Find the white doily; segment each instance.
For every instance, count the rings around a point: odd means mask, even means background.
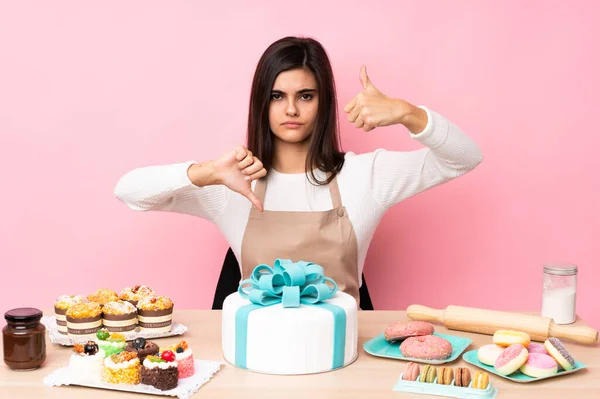
[[[149,385],[141,384],[136,385],[126,384],[109,384],[101,381],[95,382],[81,382],[73,381],[67,367],[57,369],[44,378],[43,382],[45,386],[54,386],[73,385],[96,388],[158,395],[171,396],[175,396],[181,399],[187,399],[200,389],[200,387],[209,381],[212,377],[221,368],[221,363],[217,361],[201,360],[194,360],[195,372],[193,376],[183,379],[178,379],[178,386],[174,389],[166,391],[159,390]]]
[[[88,338],[74,339],[68,335],[60,333],[57,328],[55,316],[43,316],[41,322],[45,325],[52,343],[59,344],[65,346],[72,346],[76,343],[84,343],[90,339]],[[123,333],[127,341],[134,340],[135,338],[142,337],[148,339],[167,337],[184,334],[189,329],[184,325],[174,322],[173,322],[170,332],[159,333],[146,331],[134,331]]]

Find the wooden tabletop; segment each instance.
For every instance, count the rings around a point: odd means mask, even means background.
[[[354,363],[340,370],[315,375],[297,376],[278,376],[255,373],[236,368],[225,361],[221,352],[221,311],[201,310],[175,311],[174,320],[187,326],[189,330],[183,335],[157,340],[160,346],[172,344],[184,339],[189,343],[197,360],[215,360],[223,363],[219,372],[193,396],[200,398],[227,398],[231,397],[292,399],[297,398],[423,398],[428,396],[391,391],[407,363],[403,361],[371,356],[362,349],[363,343],[383,332],[386,326],[394,322],[408,320],[405,311],[369,311],[359,312],[359,357]],[[584,345],[563,341],[574,358],[586,364],[587,368],[572,374],[531,383],[515,383],[492,374],[489,379],[499,390],[497,398],[596,398],[600,398],[600,345]],[[17,372],[10,370],[4,363],[0,364],[0,398],[57,398],[66,399],[83,397],[87,399],[102,398],[144,398],[139,394],[135,394],[74,386],[52,387],[43,386],[43,378],[58,368],[67,366],[71,352],[71,348],[53,344],[47,339],[47,358],[43,366],[35,371]],[[453,331],[449,331],[440,325],[436,325],[436,332],[470,337],[474,342],[467,350],[476,349],[485,344],[491,343],[491,336]],[[479,369],[459,359],[449,364],[453,367],[468,366],[474,372]]]

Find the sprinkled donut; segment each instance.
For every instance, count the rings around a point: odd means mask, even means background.
[[[424,335],[426,336],[411,337],[406,339],[400,346],[400,351],[404,357],[429,360],[443,360],[449,358],[452,352],[452,346],[449,341],[438,336],[432,335]]]

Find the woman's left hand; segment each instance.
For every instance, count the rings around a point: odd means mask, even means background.
[[[371,82],[367,74],[364,64],[360,71],[360,80],[364,90],[347,103],[343,110],[348,114],[348,120],[358,128],[362,128],[365,132],[369,132],[377,127],[386,126],[402,123],[403,119],[412,112],[416,107],[406,101],[389,97],[378,90]]]

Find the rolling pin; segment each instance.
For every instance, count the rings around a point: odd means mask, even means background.
[[[445,309],[438,310],[419,305],[410,305],[407,309],[407,314],[410,319],[415,320],[440,322],[448,329],[492,335],[498,330],[502,329],[522,331],[528,333],[533,341],[543,342],[550,337],[554,337],[562,339],[567,339],[584,344],[593,344],[598,342],[598,332],[581,322],[569,325],[558,325],[550,318],[511,312],[500,311],[456,306],[449,306]]]

